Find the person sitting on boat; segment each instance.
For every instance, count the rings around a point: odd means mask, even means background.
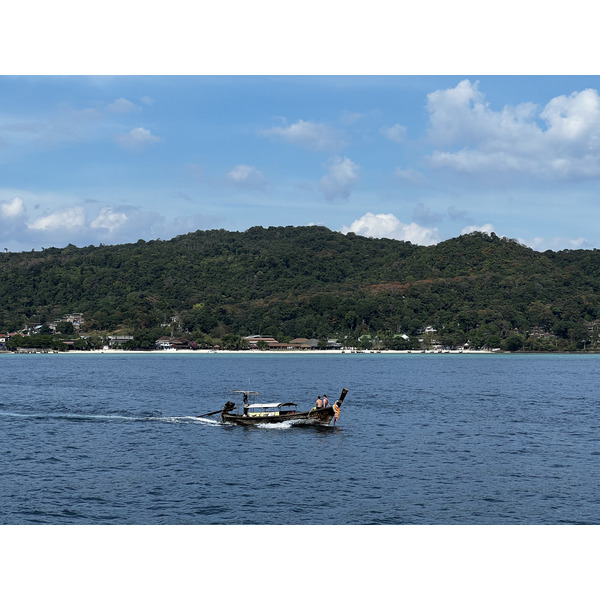
[[[322,406],[323,408],[327,408],[325,407],[329,406],[328,400],[326,395],[323,395]]]
[[[315,408],[318,409],[322,408],[323,407],[323,403],[320,396],[318,396],[318,397],[315,404]]]

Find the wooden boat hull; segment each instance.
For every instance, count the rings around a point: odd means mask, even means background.
[[[307,412],[300,412],[291,414],[253,417],[239,414],[233,414],[225,412],[221,412],[221,418],[223,423],[229,423],[239,425],[250,426],[262,424],[272,424],[296,421],[303,424],[329,425],[335,415],[333,407],[327,407],[325,408],[317,409]]]

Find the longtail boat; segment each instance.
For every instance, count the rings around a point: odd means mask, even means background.
[[[231,413],[237,407],[233,401],[226,402],[221,411],[221,421],[225,423],[248,426],[248,425],[269,424],[288,422],[298,422],[298,424],[307,424],[324,425],[335,424],[339,417],[340,409],[348,390],[344,387],[338,400],[331,406],[323,408],[316,408],[303,412],[297,410],[297,404],[293,402],[267,403],[248,403],[248,395],[259,395],[255,392],[237,390],[233,393],[244,394],[243,414]]]

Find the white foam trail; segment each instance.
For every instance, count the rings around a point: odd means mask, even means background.
[[[177,423],[194,423],[203,424],[211,426],[219,426],[223,424],[221,422],[206,418],[190,416],[182,416],[180,417],[157,417],[152,419],[156,420]]]
[[[144,420],[147,418],[141,417],[136,417],[117,415],[78,414],[66,413],[24,413],[2,412],[0,415],[21,418],[25,418],[44,419],[42,418],[55,419],[82,420],[88,420],[92,419],[101,420]]]
[[[52,419],[75,420],[100,420],[123,421],[155,421],[169,423],[194,423],[214,426],[222,425],[218,421],[190,416],[159,417],[147,416],[133,416],[97,414],[52,413],[28,413],[0,412],[0,416],[35,419]]]
[[[300,421],[285,421],[287,422],[275,423],[267,423],[257,424],[257,428],[272,429],[287,429],[292,427],[294,423],[298,423]]]

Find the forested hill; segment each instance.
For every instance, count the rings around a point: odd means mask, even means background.
[[[508,339],[517,332],[526,339],[534,332],[547,334],[544,339],[564,340],[571,345],[591,342],[587,325],[598,318],[600,309],[600,251],[585,250],[539,253],[506,238],[476,232],[427,247],[386,239],[372,239],[316,227],[255,227],[243,232],[199,231],[167,240],[112,246],[51,248],[38,252],[0,254],[0,331],[17,331],[30,322],[46,323],[66,313],[84,313],[87,331],[141,330],[158,327],[176,317],[177,327],[190,338],[220,338],[226,334],[245,335],[258,333],[284,340],[299,337],[355,337],[366,333],[383,338],[401,334],[412,336],[427,326],[436,328],[443,344],[452,345],[469,340],[477,346]]]

